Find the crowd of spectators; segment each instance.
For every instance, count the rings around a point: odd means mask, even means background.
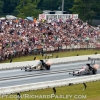
[[[12,57],[24,55],[33,54],[39,52],[37,53],[42,53],[46,51],[52,51],[59,50],[63,48],[74,47],[74,46],[79,47],[82,45],[88,46],[88,44],[92,44],[92,46],[94,46],[99,42],[97,42],[100,37],[99,31],[97,30],[93,27],[84,22],[79,19],[66,19],[68,20],[57,19],[51,20],[53,19],[45,20],[38,20],[31,21],[23,19],[19,19],[15,20],[4,20],[0,21],[0,60],[9,59]]]

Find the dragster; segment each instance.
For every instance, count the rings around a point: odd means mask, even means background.
[[[80,70],[76,72],[74,70],[72,73],[68,73],[73,75],[73,76],[77,75],[75,76],[88,75],[92,75],[97,73],[98,65],[96,64],[93,66],[89,65],[91,64],[85,64],[87,65],[81,68],[83,69],[80,69]]]
[[[28,66],[24,68],[25,71],[29,71],[40,70],[50,70],[51,64],[47,62],[46,62],[43,60],[39,60],[36,65]],[[22,69],[21,68],[21,70],[22,70]]]
[[[99,67],[99,65],[95,63],[96,60],[100,60],[100,58],[90,58],[89,56],[88,60],[91,60],[91,63],[88,63],[84,66],[78,71],[74,72],[76,71],[72,71],[72,72],[68,74],[72,74],[74,76],[89,75],[92,75],[97,74],[97,71]]]

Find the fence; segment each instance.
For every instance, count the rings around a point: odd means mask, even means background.
[[[38,49],[34,49],[30,51],[28,50],[23,51],[19,51],[13,52],[13,54],[0,55],[0,61],[7,60],[9,60],[16,57],[24,56],[31,55],[37,55],[42,54],[46,53],[44,54],[49,53],[53,53],[61,51],[66,51],[79,50],[85,50],[89,49],[87,50],[92,49],[98,49],[100,48],[96,48],[96,46],[92,43],[87,44],[89,45],[77,45],[71,44],[70,46],[66,45],[68,46],[65,45],[57,47],[44,48]]]

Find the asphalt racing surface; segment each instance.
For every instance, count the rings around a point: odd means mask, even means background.
[[[25,72],[25,71],[20,69],[6,70],[0,71],[0,87],[5,87],[19,85],[34,83],[40,82],[51,81],[65,79],[76,77],[80,77],[79,76],[75,76],[69,75],[69,71],[77,70],[83,68],[81,67],[86,65],[86,63],[90,63],[90,61],[86,61],[84,62],[77,62],[65,64],[59,64],[53,65],[51,66],[51,70],[43,70],[39,71]],[[100,68],[97,73],[98,74],[100,74]],[[95,62],[98,64],[100,64],[100,62]]]

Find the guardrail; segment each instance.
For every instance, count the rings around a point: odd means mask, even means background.
[[[28,91],[33,90],[43,89],[56,87],[61,86],[67,86],[71,83],[72,84],[76,84],[85,82],[89,82],[93,81],[100,80],[100,74],[96,75],[94,75],[81,77],[66,79],[60,80],[50,81],[37,83],[27,84],[23,85],[13,86],[8,87],[0,88],[0,95],[8,94],[17,93]]]
[[[61,58],[57,58],[49,59],[50,62],[52,62],[52,64],[62,63],[69,62],[81,61],[85,61],[88,60],[89,56],[91,58],[100,58],[100,54],[95,54],[97,55],[93,54],[95,55],[91,55],[77,56],[67,57]],[[31,61],[19,62],[5,63],[0,64],[0,69],[4,69],[13,68],[22,68],[28,66],[36,66],[39,60],[34,60],[36,61]]]

